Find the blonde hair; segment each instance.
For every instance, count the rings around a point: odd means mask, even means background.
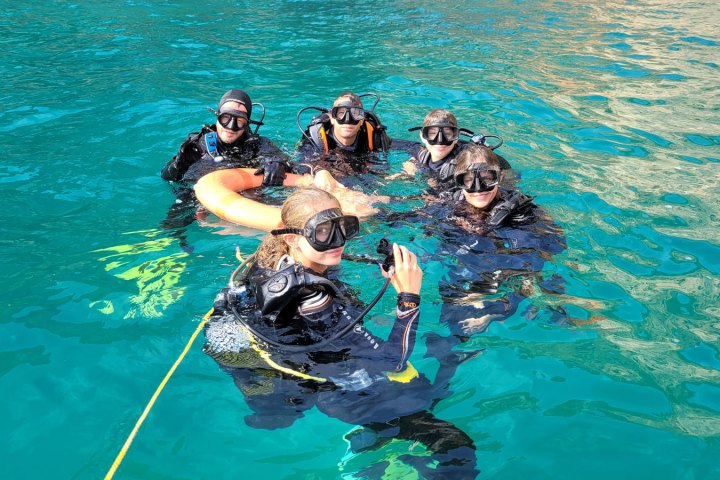
[[[314,215],[320,211],[316,206],[332,202],[339,206],[339,202],[331,193],[315,188],[303,188],[295,191],[283,202],[281,213],[282,227],[302,229],[307,221]],[[282,256],[290,253],[289,246],[282,235],[275,235],[269,234],[262,241],[256,252],[256,261],[262,268],[274,268]]]
[[[500,170],[500,162],[498,157],[493,150],[488,147],[471,144],[464,148],[458,156],[457,166],[456,164],[455,174],[463,173],[467,171],[472,164],[476,164],[483,163],[492,169]]]
[[[423,126],[427,126],[432,124],[436,124],[446,122],[456,127],[458,126],[457,120],[454,114],[447,110],[443,109],[434,109],[428,113],[425,117],[423,122]]]
[[[342,93],[334,100],[333,105],[334,106],[342,100],[346,98],[350,100],[354,104],[356,104],[363,108],[363,104],[360,97],[354,93],[349,91],[347,91]]]

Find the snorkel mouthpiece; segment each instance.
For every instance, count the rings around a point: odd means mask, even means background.
[[[393,268],[395,263],[393,249],[387,239],[382,238],[377,246],[376,251],[378,254],[385,255],[385,257],[382,263],[382,267],[385,272],[389,272],[391,268]]]

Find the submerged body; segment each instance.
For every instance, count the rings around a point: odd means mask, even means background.
[[[298,264],[285,263],[274,270],[253,267],[243,286],[222,291],[215,302],[213,316],[207,327],[205,350],[230,374],[254,413],[244,419],[253,428],[275,429],[289,426],[313,407],[327,415],[350,424],[364,426],[364,434],[356,431],[347,439],[355,453],[380,447],[393,438],[423,442],[433,453],[433,459],[439,461],[436,476],[431,471],[426,478],[473,478],[475,474],[475,448],[471,438],[451,423],[436,418],[429,410],[437,401],[449,395],[446,385],[450,378],[437,378],[434,385],[406,361],[414,348],[419,312],[419,297],[411,294],[398,294],[395,322],[387,339],[381,339],[355,320],[364,308],[341,283],[334,279],[335,289],[326,287],[329,280],[309,275]],[[305,288],[283,308],[283,313],[276,317],[258,312],[255,291],[288,271],[306,276]],[[421,470],[426,468],[423,462],[408,457],[407,462]],[[262,338],[270,339],[274,344],[265,343]]]
[[[562,285],[556,276],[546,280],[541,275],[544,264],[566,248],[565,239],[561,228],[541,209],[525,196],[518,198],[519,192],[502,189],[485,212],[464,202],[451,203],[447,210],[446,220],[439,227],[442,242],[437,257],[454,258],[454,263],[440,283],[439,288],[443,303],[441,319],[450,326],[451,331],[455,336],[464,337],[484,331],[492,321],[508,318],[516,312],[521,301],[532,294],[535,283],[541,288],[554,293],[561,293]]]
[[[294,192],[283,205],[283,228],[273,230],[256,252],[255,262],[230,288],[222,291],[216,300],[212,317],[206,329],[206,351],[230,374],[254,413],[246,417],[246,424],[258,428],[279,428],[289,426],[313,407],[330,416],[351,424],[364,426],[366,434],[354,434],[349,440],[354,452],[377,448],[394,437],[423,442],[432,456],[406,459],[428,478],[473,478],[476,473],[475,447],[470,437],[450,423],[437,419],[430,411],[435,402],[448,395],[446,377],[438,376],[434,385],[407,362],[414,348],[418,323],[422,274],[414,254],[402,246],[392,245],[392,270],[383,270],[383,274],[397,291],[395,319],[387,339],[381,338],[363,326],[362,318],[368,310],[334,275],[332,266],[340,264],[345,241],[360,232],[358,218],[342,214],[336,199],[324,191]],[[437,461],[435,469],[426,463]]]

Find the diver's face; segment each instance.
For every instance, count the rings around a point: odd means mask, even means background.
[[[492,190],[483,192],[476,192],[470,193],[463,189],[463,194],[466,201],[471,205],[481,210],[485,210],[493,201],[497,195],[499,187],[496,185]]]
[[[226,114],[219,114],[216,122],[217,134],[222,142],[228,144],[232,144],[243,136],[245,132],[245,128],[241,128],[236,131],[230,129],[232,127],[237,128],[240,123],[245,122],[247,125],[247,120],[240,117],[234,117],[228,125],[229,129],[222,125],[221,119],[225,119]],[[248,113],[245,105],[237,102],[226,102],[222,107],[221,111],[230,111],[234,110],[240,112]]]
[[[435,144],[435,145],[429,143],[427,139],[421,133],[420,138],[423,143],[430,154],[432,162],[438,162],[442,160],[450,154],[456,145],[458,140],[456,139],[448,145]]]
[[[289,234],[286,241],[290,247],[291,254],[295,261],[300,263],[305,267],[320,273],[326,270],[328,266],[337,265],[341,262],[344,245],[320,252],[314,248],[303,235]],[[337,203],[330,201],[326,201],[316,205],[315,213],[323,212],[323,210],[340,208]]]
[[[358,119],[357,116],[351,115],[350,109],[356,110],[360,107],[354,105],[350,108],[351,100],[343,97],[338,99],[334,102],[333,107],[340,107],[331,109],[337,112],[337,116],[331,114],[330,119],[334,135],[337,140],[344,145],[353,145],[361,128],[364,123],[364,119]],[[348,105],[348,108],[343,108],[342,105]]]
[[[486,210],[492,204],[498,193],[500,180],[502,179],[502,172],[488,166],[484,163],[474,163],[469,166],[467,172],[456,174],[456,184],[461,187],[465,200],[471,205],[481,210]]]

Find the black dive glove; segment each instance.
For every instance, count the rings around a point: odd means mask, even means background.
[[[262,186],[281,186],[283,183],[288,173],[292,172],[292,168],[287,161],[271,160],[255,171],[255,175],[263,174],[263,179]]]

